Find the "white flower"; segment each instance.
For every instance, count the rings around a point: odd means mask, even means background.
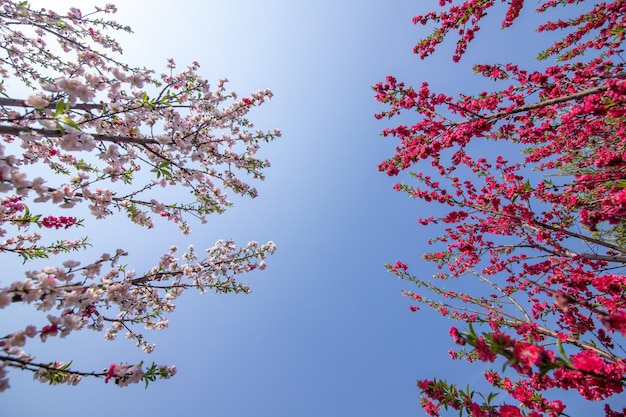
[[[44,108],[48,106],[50,102],[40,95],[32,95],[27,98],[25,102],[28,106],[36,108]]]
[[[152,353],[155,347],[155,344],[143,343],[141,346],[142,350],[146,353]]]
[[[12,346],[23,347],[25,344],[26,340],[26,336],[24,332],[22,331],[18,331],[9,336],[6,340],[9,345]]]
[[[64,262],[63,263],[62,265],[67,268],[74,268],[80,265],[81,263],[78,261],[72,260],[68,260]]]
[[[25,333],[30,339],[38,334],[37,329],[36,327],[32,325],[28,325],[25,330]]]
[[[105,340],[115,340],[117,335],[117,331],[113,329],[109,328],[105,333],[105,337],[104,335]]]
[[[76,98],[81,99],[84,103],[91,101],[95,95],[95,92],[87,85],[83,83],[83,82],[76,78],[67,79],[63,78],[58,78],[60,79],[55,80],[56,85],[62,90],[66,92],[70,95],[70,104],[74,104]]]
[[[143,76],[139,75],[134,75],[130,77],[130,80],[131,86],[139,88],[142,88],[144,84],[144,80]]]
[[[118,68],[114,68],[112,71],[113,76],[118,80],[123,82],[127,80],[128,78],[128,77],[122,70]]]

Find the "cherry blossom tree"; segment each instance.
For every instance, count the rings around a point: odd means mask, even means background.
[[[79,252],[89,244],[88,239],[50,241],[46,231],[57,230],[64,234],[85,224],[74,216],[82,206],[85,214],[102,220],[120,212],[139,227],[154,228],[159,222],[176,224],[183,234],[190,233],[190,219],[204,223],[208,214],[224,212],[231,204],[228,193],[255,198],[258,193],[245,178],[261,180],[269,162],[256,156],[260,146],[280,136],[280,131],[257,131],[247,117],[248,111],[272,98],[270,90],[261,90],[241,98],[226,89],[226,79],[213,86],[199,75],[197,62],[181,71],[170,58],[163,74],[127,65],[119,60],[121,48],[110,33],[131,30],[106,17],[117,10],[112,4],[85,14],[73,7],[64,16],[49,10],[32,8],[27,1],[0,1],[0,171],[0,254],[19,257],[27,264],[47,259],[54,265],[29,270],[12,282],[0,281],[0,309],[5,309],[5,323],[15,305],[28,303],[47,317],[43,325],[32,324],[0,337],[0,392],[9,387],[8,370],[15,369],[32,372],[36,380],[51,384],[77,384],[85,375],[110,380],[121,386],[174,376],[175,366],[116,363],[103,365],[103,370],[88,371],[73,369],[71,362],[39,361],[24,349],[34,339],[62,338],[85,328],[104,333],[105,340],[115,339],[120,332],[149,354],[154,348],[140,329],[158,330],[166,328],[176,299],[187,289],[220,293],[249,293],[249,286],[238,282],[238,275],[257,269],[264,270],[266,257],[275,251],[275,244],[251,242],[240,248],[232,241],[219,241],[203,252],[172,247],[143,272],[137,272],[121,262],[128,254],[124,249],[108,248],[109,252],[89,261],[58,258],[65,254]],[[31,91],[23,97],[14,97],[15,91]],[[188,190],[188,195],[164,190]]]
[[[623,241],[626,210],[626,75],[622,54],[626,23],[626,1],[599,2],[560,0],[541,1],[535,12],[541,15],[554,12],[573,17],[546,21],[537,28],[537,32],[553,32],[561,38],[539,54],[541,70],[526,70],[516,63],[474,65],[474,70],[494,87],[478,94],[451,94],[432,91],[427,82],[414,89],[392,76],[374,86],[377,101],[387,108],[375,117],[382,119],[416,113],[415,124],[387,128],[381,133],[398,141],[395,154],[378,167],[392,177],[412,168],[411,180],[394,187],[428,204],[419,223],[441,232],[428,242],[434,249],[422,256],[439,270],[432,278],[417,275],[402,261],[387,266],[390,272],[416,285],[416,289],[403,293],[414,302],[410,309],[417,312],[422,304],[462,324],[448,331],[458,348],[449,352],[453,359],[500,364],[483,375],[494,390],[482,393],[437,379],[418,380],[422,406],[429,415],[440,416],[447,409],[477,417],[495,416],[573,416],[561,393],[569,389],[585,400],[604,401],[605,416],[625,416],[626,409],[613,410],[608,400],[624,392],[626,381],[624,338],[626,334],[626,248]],[[440,0],[438,10],[413,18],[415,25],[433,25],[433,33],[417,44],[414,51],[424,60],[447,38],[456,38],[455,62],[460,61],[486,15],[504,3],[503,29],[512,25],[522,10],[529,11],[523,0]]]

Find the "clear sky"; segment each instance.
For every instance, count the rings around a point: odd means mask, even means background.
[[[160,1],[134,0],[120,3],[116,20],[132,26],[135,34],[120,37],[126,62],[164,70],[166,58],[173,57],[181,68],[195,59],[201,64],[201,74],[212,81],[228,76],[232,89],[242,94],[268,87],[275,93],[274,100],[249,114],[261,129],[281,128],[284,136],[261,151],[272,163],[257,200],[239,200],[234,208],[184,237],[170,224],[160,224],[152,231],[141,230],[121,218],[86,229],[94,243],[106,251],[113,244],[130,251],[129,263],[138,271],[151,266],[155,258],[171,245],[209,247],[218,239],[234,238],[240,243],[273,240],[279,248],[264,271],[242,277],[254,290],[249,296],[200,295],[190,292],[181,299],[166,331],[145,334],[158,347],[148,358],[129,341],[104,342],[102,335],[83,331],[64,339],[51,338],[37,356],[40,361],[73,359],[77,368],[100,369],[113,362],[145,360],[177,365],[179,373],[173,380],[155,382],[146,390],[140,385],[122,389],[99,380],[85,380],[76,387],[50,387],[32,381],[30,374],[11,371],[11,389],[0,397],[0,416],[55,416],[166,415],[240,417],[248,416],[273,417],[405,416],[422,415],[415,379],[446,376],[460,385],[487,388],[481,376],[486,367],[450,361],[446,352],[453,346],[447,332],[451,322],[427,311],[411,313],[400,291],[411,287],[385,272],[384,263],[419,261],[429,235],[415,220],[430,209],[390,189],[397,180],[377,172],[377,164],[392,154],[395,143],[378,135],[388,122],[375,120],[373,114],[381,110],[369,88],[390,73],[415,85],[424,80],[447,93],[481,88],[470,68],[476,62],[528,62],[537,52],[531,15],[524,16],[511,31],[500,32],[498,18],[482,30],[461,64],[453,65],[449,47],[423,63],[410,51],[425,31],[412,25],[411,18],[435,6],[438,1],[392,0],[290,0]],[[72,4],[86,11],[98,1],[33,1],[62,13]],[[431,273],[432,265],[421,264],[425,274]]]

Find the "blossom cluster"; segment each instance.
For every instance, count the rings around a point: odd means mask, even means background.
[[[400,261],[387,267],[394,274],[417,285],[421,292],[405,291],[405,295],[414,301],[413,312],[424,304],[446,316],[467,324],[468,332],[451,329],[451,337],[463,348],[449,352],[453,359],[490,362],[505,359],[507,373],[489,372],[486,379],[497,389],[506,392],[519,406],[492,402],[496,395],[482,395],[483,402],[475,402],[474,392],[462,392],[444,381],[421,380],[423,408],[433,416],[450,407],[477,416],[498,415],[554,416],[565,415],[566,404],[547,399],[553,389],[576,390],[585,400],[603,400],[623,392],[626,379],[626,360],[619,345],[626,333],[626,198],[624,179],[626,168],[626,68],[621,58],[626,20],[626,1],[593,4],[575,18],[541,24],[539,32],[566,30],[566,35],[538,56],[547,62],[543,70],[528,71],[515,64],[476,64],[474,71],[499,87],[476,94],[452,95],[433,91],[426,81],[415,89],[391,76],[374,86],[375,98],[388,108],[375,116],[382,121],[410,111],[420,115],[415,124],[385,128],[381,134],[399,141],[394,155],[379,165],[379,170],[393,177],[413,167],[413,184],[397,184],[394,189],[442,208],[418,220],[421,225],[437,225],[444,233],[428,242],[436,248],[422,257],[437,266],[433,281],[410,274],[408,265]],[[498,2],[474,0],[457,1],[440,1],[441,10],[415,17],[414,24],[436,24],[434,32],[414,47],[423,59],[448,37],[459,35],[453,61],[460,60],[487,12]],[[510,27],[524,7],[524,1],[509,1],[502,27]],[[538,6],[538,14],[564,5],[575,8],[570,1],[549,0]],[[490,157],[479,149],[486,147],[503,149],[498,156]],[[617,412],[606,405],[606,416],[626,416],[626,409]],[[558,353],[547,347],[555,344],[561,348]],[[480,326],[486,330],[477,334],[472,328]]]

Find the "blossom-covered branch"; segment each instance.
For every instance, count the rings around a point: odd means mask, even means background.
[[[229,193],[256,198],[257,192],[249,180],[262,180],[269,161],[256,156],[261,146],[280,136],[280,130],[258,130],[248,118],[250,111],[272,98],[271,90],[263,89],[242,97],[226,89],[228,79],[220,80],[213,86],[199,74],[200,66],[195,62],[180,72],[170,58],[162,75],[145,68],[134,68],[119,61],[120,46],[107,32],[120,30],[130,32],[130,28],[100,16],[117,11],[111,4],[86,14],[74,7],[65,16],[46,9],[35,10],[26,2],[8,0],[0,5],[0,95],[0,236],[0,255],[19,255],[25,263],[34,259],[55,259],[56,254],[80,252],[90,244],[88,238],[48,241],[50,233],[68,233],[87,223],[77,217],[54,214],[58,211],[85,205],[96,219],[112,216],[117,210],[122,212],[135,224],[149,228],[157,226],[151,215],[175,223],[185,235],[190,232],[189,216],[204,223],[207,215],[222,212],[232,205]],[[276,250],[274,243],[259,244],[253,241],[240,248],[232,240],[219,240],[201,256],[191,246],[179,257],[174,246],[141,275],[119,261],[129,254],[121,248],[90,263],[68,260],[13,276],[11,283],[0,281],[0,309],[9,310],[14,304],[27,304],[47,314],[46,325],[30,325],[0,337],[0,392],[8,387],[8,369],[30,370],[40,382],[75,384],[88,375],[114,381],[120,386],[169,378],[177,371],[173,366],[114,363],[102,372],[73,370],[70,362],[39,362],[23,348],[35,336],[42,342],[85,329],[103,332],[110,341],[122,331],[148,354],[155,348],[139,329],[162,330],[168,326],[168,315],[175,309],[175,300],[187,289],[225,293],[250,293],[249,286],[239,282],[239,275],[266,267],[265,259]],[[11,92],[18,87],[29,87],[33,93],[21,99]]]
[[[396,153],[378,167],[392,177],[414,167],[411,184],[396,184],[395,189],[439,207],[419,220],[423,226],[438,224],[443,234],[428,241],[435,248],[423,258],[435,263],[438,272],[430,279],[409,273],[409,265],[399,262],[387,268],[398,277],[412,282],[428,294],[406,291],[408,297],[466,325],[467,331],[449,330],[461,350],[449,352],[454,359],[493,362],[500,357],[508,368],[505,372],[488,371],[485,377],[499,391],[504,391],[519,407],[492,393],[464,392],[442,380],[421,380],[422,406],[430,415],[440,415],[442,408],[465,411],[475,417],[497,414],[509,416],[565,415],[566,403],[549,399],[554,389],[577,390],[584,400],[602,400],[623,392],[626,380],[623,340],[626,335],[626,279],[625,275],[626,180],[626,68],[621,58],[626,22],[626,2],[620,0],[608,3],[597,3],[574,18],[541,24],[539,31],[566,31],[565,36],[539,55],[546,64],[542,70],[528,71],[513,63],[504,65],[482,64],[473,66],[476,73],[493,82],[493,91],[453,96],[432,91],[425,81],[416,90],[391,76],[374,86],[376,99],[389,108],[375,116],[382,121],[410,111],[418,115],[416,123],[383,129],[383,136],[397,139]],[[435,24],[434,31],[414,49],[423,59],[447,38],[459,34],[453,61],[460,61],[486,13],[498,2],[477,0],[457,1],[439,1],[441,9],[414,18],[414,24]],[[523,0],[510,2],[501,27],[511,26],[525,5]],[[567,1],[549,0],[538,6],[538,14],[559,6],[576,7]],[[606,403],[606,416],[626,416],[626,409],[616,412]],[[478,277],[480,285],[467,286],[469,277]],[[500,155],[482,151],[487,147],[501,150]]]

